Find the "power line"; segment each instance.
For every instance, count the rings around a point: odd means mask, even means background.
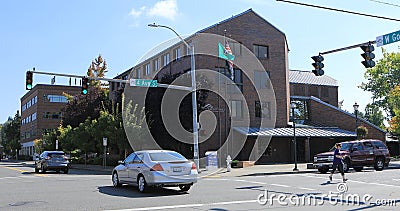
[[[307,6],[316,8],[330,10],[338,12],[342,12],[352,14],[364,16],[376,18],[395,21],[400,21],[400,19],[397,19],[380,16],[373,15],[362,13],[357,12],[349,11],[338,9],[321,6],[309,4],[302,3],[290,1],[282,0],[277,0],[275,1],[279,1],[287,3],[295,4],[303,6]]]
[[[368,0],[370,1],[382,4],[390,5],[391,6],[400,7],[400,5],[390,3],[376,0]]]

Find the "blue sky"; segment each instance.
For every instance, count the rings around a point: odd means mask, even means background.
[[[335,12],[268,0],[237,0],[225,1],[205,0],[199,1],[177,0],[121,0],[117,1],[101,0],[87,0],[83,1],[73,0],[64,1],[44,0],[27,1],[19,0],[5,0],[0,2],[0,55],[1,67],[0,88],[3,101],[0,110],[0,123],[5,122],[9,116],[13,116],[20,107],[20,99],[25,93],[25,72],[35,67],[39,71],[84,75],[92,60],[101,54],[108,64],[108,73],[106,77],[111,78],[135,65],[146,52],[162,42],[175,37],[170,31],[146,27],[148,23],[156,23],[170,26],[182,35],[190,34],[251,8],[269,22],[285,33],[289,44],[289,69],[312,71],[311,57],[321,52],[373,40],[378,36],[400,30],[398,22]],[[325,73],[339,81],[339,100],[344,100],[344,109],[352,111],[352,106],[356,100],[362,110],[370,101],[370,94],[356,87],[364,80],[365,69],[361,63],[361,49],[357,48],[324,56]],[[400,7],[386,5],[369,0],[339,0],[335,1],[323,0],[308,0],[300,2],[394,18],[399,18]],[[43,83],[50,84],[51,76],[34,75],[34,84]],[[399,52],[400,42],[384,46],[389,52]],[[56,84],[67,84],[68,79],[57,77]],[[381,49],[377,48],[375,52],[378,61],[382,56]],[[384,2],[396,4],[397,0],[381,0]]]

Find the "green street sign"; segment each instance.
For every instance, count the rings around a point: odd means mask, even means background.
[[[130,86],[148,87],[157,87],[157,80],[140,79],[130,79]]]
[[[400,31],[396,31],[385,35],[379,36],[376,39],[376,43],[378,48],[379,47],[388,44],[400,41]]]

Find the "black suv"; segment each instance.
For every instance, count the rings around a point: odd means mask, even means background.
[[[356,171],[361,171],[364,166],[373,166],[375,170],[379,171],[383,170],[386,165],[387,167],[390,161],[390,156],[389,151],[387,147],[382,141],[378,140],[354,140],[356,141],[341,142],[342,145],[340,153],[344,156],[343,159],[343,169],[346,173],[351,166]],[[318,172],[324,173],[328,172],[332,168],[334,148],[333,148],[328,152],[320,153],[314,156],[314,162],[313,164],[314,168],[318,168]]]
[[[48,170],[54,170],[57,172],[63,171],[63,173],[67,174],[69,170],[70,164],[68,160],[63,151],[44,151],[44,152],[40,154],[39,158],[35,160],[35,172],[38,174],[39,170],[43,173],[44,173]]]

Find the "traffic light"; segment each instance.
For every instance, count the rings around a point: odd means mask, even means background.
[[[314,56],[310,57],[314,60],[314,64],[313,62],[312,64],[314,68],[314,70],[312,71],[316,76],[320,76],[324,75],[324,71],[322,69],[324,66],[325,65],[321,62],[324,61],[324,58],[320,55],[316,56]]]
[[[89,79],[87,77],[83,77],[82,80],[82,88],[81,92],[84,96],[85,95],[88,93]]]
[[[32,83],[33,85],[33,72],[31,71],[27,71],[26,74],[26,90],[31,90],[33,86]]]
[[[371,68],[375,66],[375,62],[371,59],[373,59],[375,58],[375,54],[371,52],[375,51],[374,50],[374,46],[370,44],[365,46],[360,46],[364,53],[360,55],[364,58],[364,61],[360,62],[367,68]]]

